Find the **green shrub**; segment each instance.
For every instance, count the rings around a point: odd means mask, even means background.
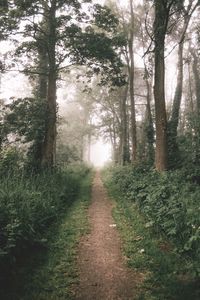
[[[200,186],[192,182],[192,175],[186,174],[186,170],[173,171],[162,174],[158,174],[156,171],[139,166],[134,168],[130,167],[116,167],[110,170],[110,178],[115,185],[118,186],[119,191],[127,198],[137,203],[140,210],[146,217],[148,226],[153,226],[163,234],[165,234],[175,245],[177,251],[187,256],[190,262],[188,263],[189,269],[193,272],[195,276],[200,274],[200,209],[199,205],[200,191]]]
[[[5,258],[11,261],[15,259],[22,249],[32,246],[32,245],[44,242],[45,232],[54,221],[57,220],[64,211],[65,207],[70,205],[79,191],[80,183],[84,175],[85,176],[89,169],[80,165],[73,172],[71,168],[61,172],[61,170],[32,176],[25,174],[15,174],[9,175],[1,179],[0,186],[0,262],[4,262]]]
[[[0,176],[6,176],[10,173],[11,174],[15,172],[18,172],[22,167],[23,156],[21,152],[14,147],[9,146],[9,147],[3,149],[0,153]]]

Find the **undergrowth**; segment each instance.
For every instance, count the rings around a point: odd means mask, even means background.
[[[181,172],[171,172],[161,175],[149,170],[139,167],[134,169],[130,167],[117,167],[107,170],[104,174],[104,179],[108,188],[117,201],[117,207],[114,214],[123,236],[125,243],[125,252],[130,266],[138,269],[146,274],[145,287],[139,299],[199,299],[197,284],[199,276],[199,215],[198,200],[200,188],[196,185],[192,183],[185,177],[181,179],[182,175]]]
[[[30,267],[30,274],[32,274],[34,269],[35,259],[40,265],[40,256],[42,265],[47,258],[46,256],[50,248],[54,254],[59,252],[59,248],[62,248],[62,243],[69,243],[63,245],[70,253],[71,245],[70,239],[76,240],[79,230],[81,233],[81,228],[77,228],[76,236],[73,236],[73,224],[68,225],[67,215],[69,218],[71,208],[76,206],[76,199],[84,189],[84,178],[86,178],[89,171],[88,167],[82,167],[78,166],[77,168],[71,168],[50,173],[44,173],[27,177],[24,173],[17,176],[8,176],[1,180],[0,187],[1,192],[0,197],[0,224],[1,228],[0,245],[0,261],[1,271],[0,280],[1,290],[3,294],[3,299],[13,299],[11,298],[6,298],[5,292],[6,288],[11,292],[22,288],[20,281],[15,287],[15,279],[19,277],[24,273],[26,278],[28,272],[25,270]],[[66,217],[65,224],[60,226],[67,226],[63,232],[64,237],[59,236],[57,242],[53,241],[57,236],[57,228],[64,216]],[[85,205],[82,197],[80,207],[76,209],[78,210]],[[89,188],[88,180],[85,179],[86,188]],[[71,216],[68,221],[73,223]],[[87,200],[88,202],[88,193],[86,193]],[[18,299],[16,295],[14,299]],[[25,277],[25,284],[27,282]]]

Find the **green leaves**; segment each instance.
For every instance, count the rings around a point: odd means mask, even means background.
[[[1,0],[0,9],[0,15],[5,13],[8,9],[8,1],[6,0]]]
[[[26,177],[24,173],[17,177],[13,174],[5,177],[1,180],[0,187],[0,229],[0,264],[6,255],[11,261],[21,250],[29,245],[33,245],[39,241],[44,241],[46,231],[52,222],[54,222],[61,214],[63,210],[63,207],[69,206],[72,201],[74,201],[79,189],[80,183],[83,177],[87,174],[88,170],[84,167],[78,167],[80,168],[74,171],[70,170],[64,172],[46,173],[33,177],[32,176]]]
[[[192,263],[187,265],[190,271],[195,271],[197,276],[198,271],[196,267],[200,258],[200,230],[199,203],[200,187],[187,181],[184,171],[178,171],[170,172],[160,175],[154,171],[148,170],[140,166],[135,168],[129,167],[120,167],[112,169],[112,180],[122,192],[125,198],[135,202],[147,220],[147,224],[151,224],[175,243],[178,252],[183,253],[189,257]]]
[[[10,112],[8,113],[6,118],[7,126],[9,125],[10,132],[19,134],[19,136],[25,138],[24,142],[30,142],[35,140],[38,135],[40,135],[42,139],[45,125],[44,121],[46,117],[46,104],[42,99],[26,98],[23,99],[19,98],[8,105]]]
[[[108,32],[115,32],[119,23],[119,21],[117,17],[112,13],[111,9],[106,6],[102,6],[98,4],[94,5],[94,10],[93,15],[94,19],[94,23],[97,27],[102,29]]]

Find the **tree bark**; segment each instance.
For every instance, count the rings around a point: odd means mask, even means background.
[[[56,39],[56,1],[52,0],[50,9],[49,10],[49,15],[48,30],[49,28],[48,37],[48,45],[49,67],[48,79],[47,100],[47,112],[46,129],[44,143],[42,163],[42,167],[52,167],[55,165],[56,145],[56,116],[57,112],[56,101],[56,81],[57,77],[56,64],[56,55],[55,51]]]
[[[183,89],[183,54],[185,37],[187,30],[191,17],[197,6],[197,2],[192,8],[192,0],[190,0],[186,10],[184,12],[184,20],[183,25],[180,32],[180,37],[178,49],[178,58],[177,69],[178,71],[176,88],[174,97],[173,101],[172,112],[170,120],[168,126],[168,135],[169,157],[169,163],[172,168],[174,166],[173,165],[177,166],[177,160],[180,156],[179,153],[179,149],[177,141],[178,131],[179,120],[181,104]]]
[[[42,100],[46,100],[47,98],[47,80],[48,62],[47,49],[43,46],[45,45],[41,45],[38,49],[39,59],[39,73],[40,71],[39,78],[39,82],[38,97]]]
[[[168,152],[167,145],[167,121],[166,117],[165,96],[165,63],[164,58],[165,38],[167,22],[167,17],[166,8],[163,2],[159,0],[155,0],[155,19],[154,26],[155,48],[155,63],[154,86],[155,109],[156,129],[156,145],[155,164],[157,171],[161,172],[167,170],[168,166],[167,157]]]
[[[117,141],[116,137],[115,126],[112,126],[110,123],[109,129],[110,139],[112,147],[113,153],[113,159],[115,166],[119,161],[118,152]]]
[[[173,101],[172,112],[169,129],[170,129],[170,134],[172,134],[173,138],[176,139],[179,120],[179,116],[182,97],[183,83],[183,57],[184,43],[185,37],[189,24],[192,15],[196,9],[198,5],[197,2],[192,8],[192,0],[190,0],[186,11],[185,11],[183,27],[180,33],[180,37],[178,51],[178,56],[177,71],[178,69],[177,83],[174,97]]]
[[[91,136],[91,132],[89,132],[88,135],[88,163],[92,162],[91,161],[91,141],[92,137]]]
[[[128,130],[127,125],[128,127],[127,118],[127,99],[128,89],[128,85],[126,85],[121,100],[121,149],[121,159],[122,165],[126,165],[125,164],[130,162],[130,157],[128,141]]]
[[[145,133],[147,141],[147,157],[148,161],[153,161],[155,153],[154,152],[154,129],[152,115],[151,109],[152,93],[152,82],[149,82],[149,80],[146,76],[147,95],[146,115],[146,129],[145,127],[146,132]],[[147,73],[147,70],[146,71]]]
[[[130,94],[131,114],[131,132],[130,130],[131,136],[131,146],[132,144],[131,159],[132,163],[135,163],[137,160],[137,139],[136,120],[135,104],[134,91],[134,51],[133,47],[134,37],[134,17],[133,4],[133,0],[130,0],[131,16],[131,26],[130,30],[129,47],[130,64],[129,69],[129,82]]]
[[[183,43],[182,41],[179,45],[178,50],[178,60],[177,69],[178,71],[176,88],[174,97],[173,101],[171,118],[168,124],[168,148],[169,156],[168,154],[169,160],[169,167],[172,168],[176,167],[180,156],[179,149],[177,141],[178,130],[178,126],[180,123],[179,119],[180,115],[180,110],[182,97],[183,83]]]
[[[47,77],[48,63],[47,50],[44,46],[43,44],[39,45],[38,49],[39,63],[39,72],[40,72],[37,89],[36,94],[37,100],[38,98],[40,102],[44,104],[44,106],[42,106],[45,111],[45,113],[47,113],[46,109],[47,97]],[[40,169],[41,167],[43,156],[44,141],[45,135],[44,129],[45,128],[41,128],[35,139],[34,144],[34,152],[33,157],[35,166]],[[43,120],[44,127],[46,123],[46,119]]]
[[[177,132],[179,120],[179,115],[181,103],[183,86],[183,42],[179,44],[178,51],[178,58],[177,71],[178,69],[177,83],[174,98],[173,102],[171,118],[170,123],[170,134],[172,134],[176,139],[177,135]]]
[[[195,86],[196,105],[198,115],[200,115],[200,73],[198,67],[198,59],[196,54],[194,50],[192,50],[191,53],[193,57],[193,70]]]
[[[189,109],[190,107],[189,111],[190,113],[194,113],[194,108],[193,93],[192,83],[191,72],[190,63],[188,63],[188,71],[189,83],[188,81],[189,89],[189,100],[190,98],[189,105]]]

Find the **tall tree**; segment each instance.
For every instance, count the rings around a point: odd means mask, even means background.
[[[195,87],[195,93],[196,103],[197,113],[199,117],[200,115],[200,75],[199,60],[198,58],[196,49],[189,48],[192,56],[192,66],[194,79]]]
[[[130,11],[131,13],[130,24],[129,43],[128,41],[129,50],[130,64],[128,70],[129,68],[129,79],[130,93],[131,113],[131,146],[132,144],[131,151],[131,160],[133,163],[136,162],[137,158],[137,139],[136,120],[135,102],[134,91],[134,67],[135,69],[134,62],[134,48],[133,50],[134,42],[134,17],[133,0],[130,0]]]
[[[105,83],[109,79],[115,84],[119,84],[121,79],[120,72],[121,63],[114,49],[118,47],[118,39],[112,39],[112,35],[115,31],[116,26],[118,22],[109,9],[100,5],[90,6],[90,16],[82,8],[83,2],[78,0],[70,1],[63,1],[53,0],[49,2],[41,1],[19,1],[16,2],[18,9],[17,13],[21,13],[21,18],[25,23],[25,28],[24,35],[31,37],[32,40],[27,47],[27,42],[24,44],[30,52],[32,45],[39,62],[39,66],[42,67],[39,71],[40,81],[40,89],[42,81],[44,82],[46,75],[46,95],[47,117],[45,120],[45,128],[42,152],[41,162],[43,166],[51,167],[55,164],[56,134],[57,105],[56,102],[56,84],[60,70],[64,70],[71,65],[80,64],[86,64],[90,70],[90,75],[96,73],[103,73]],[[35,68],[29,68],[26,73],[37,73]],[[47,55],[47,70],[44,64]],[[41,59],[41,55],[46,56]],[[88,22],[93,25],[88,25]]]
[[[156,168],[160,173],[168,168],[167,155],[168,155],[167,144],[167,120],[166,116],[165,95],[165,37],[167,30],[170,9],[172,2],[165,1],[155,0],[155,14],[154,29],[155,51],[155,57],[154,90],[155,108],[156,130],[156,151],[155,164]]]
[[[122,165],[124,165],[130,162],[129,144],[128,137],[128,129],[127,110],[127,103],[128,89],[128,85],[125,85],[125,86],[122,92],[120,93],[121,107],[120,112],[121,110],[121,137],[120,135],[121,141],[121,161]]]
[[[180,37],[178,43],[178,51],[177,74],[177,82],[173,101],[172,110],[171,116],[169,124],[169,138],[168,136],[169,142],[169,153],[170,161],[173,159],[171,158],[177,156],[174,154],[178,151],[177,147],[178,148],[176,140],[177,136],[177,132],[179,121],[180,108],[181,104],[183,89],[183,64],[184,66],[183,57],[184,43],[188,27],[192,16],[196,9],[199,4],[199,1],[196,1],[190,0],[187,6],[185,8],[184,4],[185,0],[181,5],[178,14],[183,14],[183,21],[181,26],[179,25],[182,28],[178,28],[178,33]]]
[[[56,18],[57,2],[56,0],[52,0],[51,5],[48,12],[45,10],[48,16],[47,27],[48,25],[48,35],[47,39],[48,43],[48,57],[49,65],[48,76],[47,99],[47,114],[48,114],[45,131],[45,135],[43,149],[42,165],[49,167],[55,165],[56,153],[56,110],[57,112],[56,103],[56,82],[57,78],[56,55],[56,43],[57,39],[56,32]]]
[[[147,28],[147,20],[145,20],[145,12],[150,10],[148,9],[150,9],[149,3],[145,3],[145,5],[141,7],[140,6],[139,25],[139,33],[140,35],[139,40],[139,44],[141,44],[143,53],[144,53],[143,57],[144,71],[144,79],[146,86],[146,108],[144,124],[143,129],[144,140],[146,144],[144,147],[146,146],[146,157],[147,161],[152,162],[153,164],[155,155],[154,150],[155,135],[154,128],[152,113],[152,103],[153,97],[152,93],[153,89],[153,57],[152,53],[149,53],[145,54],[145,52],[151,42],[149,34]]]
[[[154,152],[154,139],[155,141],[154,134],[154,127],[152,113],[151,105],[152,99],[152,77],[149,73],[146,64],[145,65],[145,79],[147,91],[147,96],[146,100],[147,100],[146,106],[145,121],[145,127],[144,127],[147,144],[147,159],[149,162],[153,162],[155,153]]]

